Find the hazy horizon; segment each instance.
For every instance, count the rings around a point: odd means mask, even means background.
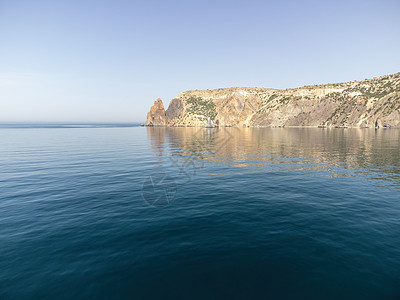
[[[139,123],[145,121],[147,112],[155,99],[162,98],[165,108],[173,98],[183,91],[234,87],[241,86],[284,89],[310,85],[354,81],[400,72],[400,41],[397,37],[400,24],[398,13],[400,5],[397,1],[331,1],[327,2],[309,1],[300,2],[292,1],[269,2],[261,1],[205,1],[201,2],[173,1],[119,1],[111,3],[104,1],[72,1],[55,3],[51,1],[3,1],[0,6],[0,123]]]

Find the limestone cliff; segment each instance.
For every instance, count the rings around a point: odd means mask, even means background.
[[[154,103],[149,112],[147,115],[147,120],[145,124],[147,126],[164,126],[168,125],[168,123],[165,110],[162,102],[160,98],[158,98]]]
[[[171,101],[166,113],[161,103],[162,109],[152,109],[157,105],[154,105],[148,115],[147,125],[155,125],[154,119],[159,120],[156,125],[180,126],[203,126],[210,117],[218,126],[242,126],[255,127],[278,126],[312,126],[347,127],[400,127],[400,73],[361,81],[311,86],[284,90],[257,88],[244,88],[240,87],[223,89],[183,92]]]

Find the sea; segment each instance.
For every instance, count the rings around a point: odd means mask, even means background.
[[[143,127],[135,124],[1,124],[0,129],[0,299],[400,299],[400,129],[302,128],[185,128]]]

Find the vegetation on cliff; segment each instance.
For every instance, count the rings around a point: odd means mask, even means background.
[[[207,118],[210,117],[213,121],[217,115],[215,103],[211,100],[206,100],[201,97],[195,96],[191,96],[186,99],[186,104],[188,105],[187,110],[188,113],[195,115],[203,116]]]

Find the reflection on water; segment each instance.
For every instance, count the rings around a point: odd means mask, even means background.
[[[392,129],[385,130],[363,129],[328,129],[306,128],[218,128],[214,129],[196,128],[182,128],[148,127],[147,132],[152,148],[157,156],[162,156],[178,158],[183,161],[192,161],[197,163],[216,164],[228,167],[242,168],[241,172],[252,172],[267,168],[280,171],[312,170],[322,172],[321,175],[328,176],[367,176],[373,179],[383,179],[388,184],[398,185],[400,181],[400,130]]]

